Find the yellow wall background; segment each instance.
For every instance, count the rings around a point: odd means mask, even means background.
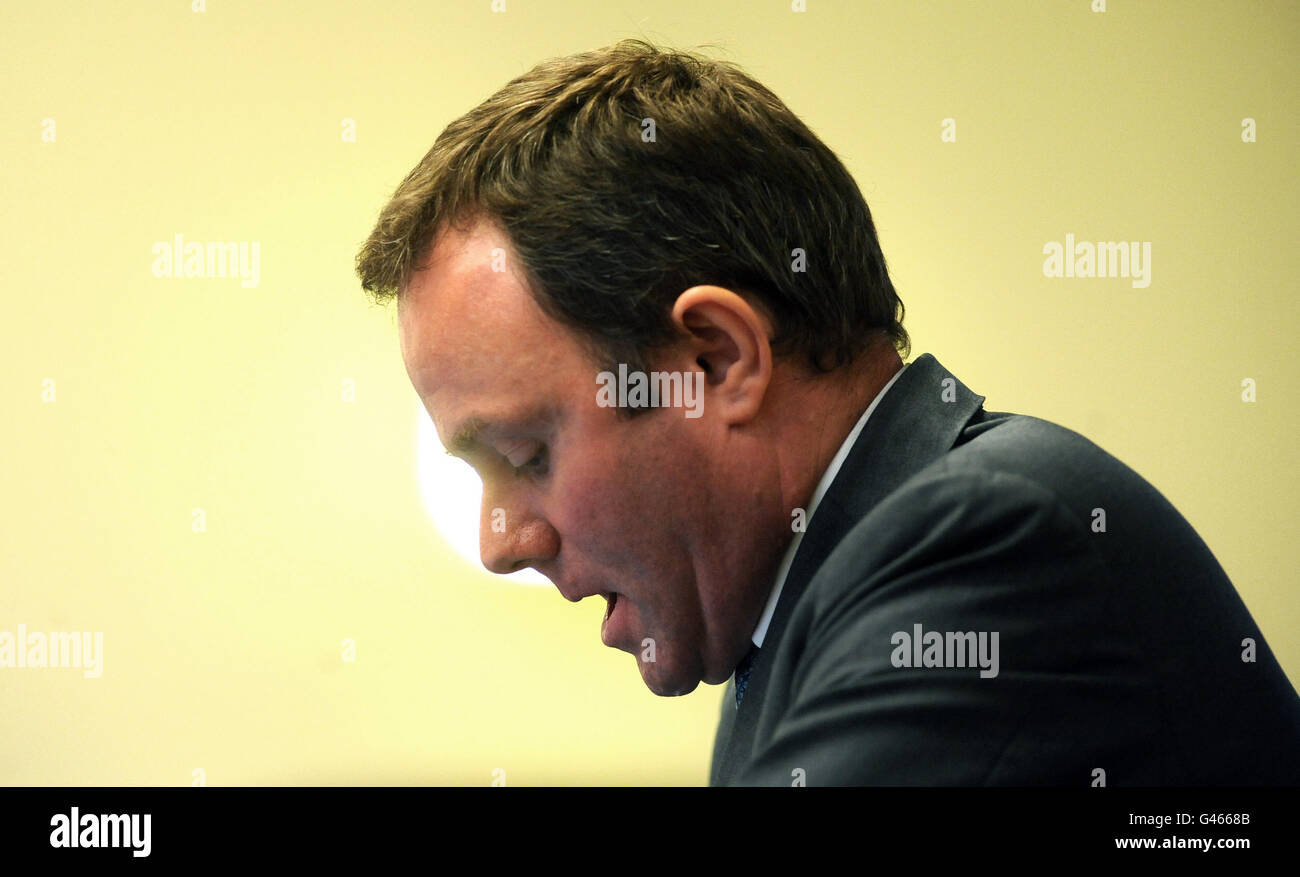
[[[647,692],[630,656],[600,645],[598,600],[572,606],[553,590],[505,583],[458,559],[429,524],[415,479],[415,396],[400,362],[393,310],[372,307],[357,286],[351,260],[389,194],[449,121],[540,60],[636,36],[736,61],[775,91],[849,164],[872,208],[918,354],[930,351],[995,409],[1033,414],[1079,430],[1145,475],[1189,518],[1226,568],[1294,682],[1300,678],[1300,601],[1296,599],[1297,415],[1297,51],[1300,17],[1294,2],[1124,2],[1093,13],[1089,2],[863,2],[812,0],[797,14],[787,0],[616,2],[447,2],[224,2],[120,2],[4,5],[0,18],[3,318],[0,322],[0,630],[103,631],[103,676],[91,680],[75,669],[0,669],[0,784],[170,785],[231,784],[471,784],[565,784],[704,784],[722,687],[664,700]],[[1152,282],[1044,278],[1042,246],[1069,233],[1081,240],[1151,241]],[[261,280],[155,278],[152,245],[180,233],[189,241],[259,241]],[[956,120],[957,141],[940,142],[942,119]],[[1242,379],[1257,381],[1257,402],[1242,402]],[[1245,117],[1256,119],[1257,142],[1242,142]],[[341,660],[342,639],[356,640],[356,662]],[[193,508],[206,510],[206,533],[192,531]],[[356,143],[341,138],[343,118],[356,120]]]

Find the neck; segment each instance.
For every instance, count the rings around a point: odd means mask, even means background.
[[[788,375],[782,383],[780,410],[788,412],[804,412],[802,416],[785,417],[776,444],[783,500],[786,509],[807,508],[817,485],[846,438],[869,405],[903,365],[893,345],[886,342],[866,350],[852,363],[827,374],[815,375],[809,372]]]

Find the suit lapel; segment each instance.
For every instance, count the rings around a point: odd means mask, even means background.
[[[813,515],[793,560],[761,650],[755,660],[742,704],[737,710],[730,682],[715,743],[710,782],[714,785],[726,784],[750,755],[775,652],[794,608],[813,576],[852,527],[903,482],[952,448],[969,420],[981,409],[984,397],[975,394],[953,376],[931,355],[926,353],[910,364],[880,401]]]

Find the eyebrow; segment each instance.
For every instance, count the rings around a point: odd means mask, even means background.
[[[480,437],[483,433],[494,431],[498,429],[495,425],[479,417],[472,417],[458,429],[446,447],[446,453],[452,456],[463,458],[480,445]]]

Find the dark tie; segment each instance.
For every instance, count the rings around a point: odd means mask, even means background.
[[[734,676],[736,705],[738,709],[747,687],[753,663],[759,651],[759,647],[754,646],[737,667]]]

